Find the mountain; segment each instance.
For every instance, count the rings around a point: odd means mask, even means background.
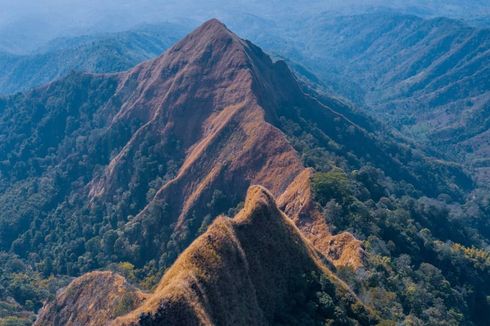
[[[308,20],[292,21],[287,26],[273,20],[251,15],[222,14],[233,27],[265,48],[286,58],[292,59],[291,65],[298,74],[317,84],[322,83],[332,91],[354,101],[359,105],[373,108],[369,112],[397,128],[407,137],[438,151],[440,156],[466,165],[482,186],[489,176],[487,132],[488,75],[484,65],[488,58],[488,30],[469,27],[458,21],[440,18],[426,19],[384,11],[372,14],[345,16],[323,14]],[[35,54],[26,56],[0,54],[0,64],[5,72],[0,79],[0,92],[9,93],[30,88],[66,75],[73,71],[112,72],[125,70],[142,61],[156,56],[181,36],[188,28],[182,24],[168,23],[137,28],[127,32],[54,40]]]
[[[372,109],[371,113],[402,131],[405,135],[433,146],[453,160],[466,163],[483,184],[487,179],[489,166],[486,158],[488,154],[488,128],[487,113],[490,102],[490,73],[487,63],[490,59],[490,30],[470,27],[459,21],[445,18],[424,19],[414,16],[383,12],[352,16],[337,16],[329,14],[322,14],[306,22],[302,21],[291,25],[289,32],[277,31],[286,36],[285,46],[273,45],[274,49],[266,42],[266,49],[273,50],[299,62],[319,77],[330,89]]]
[[[352,16],[341,16],[331,13],[321,14],[310,19],[292,20],[287,24],[253,15],[221,14],[235,29],[270,51],[289,59],[296,72],[317,83],[323,83],[332,91],[354,101],[360,106],[367,106],[373,109],[369,113],[393,125],[407,136],[434,148],[451,160],[466,164],[482,184],[488,178],[488,153],[486,111],[488,104],[488,72],[484,65],[488,58],[489,30],[470,27],[459,21],[443,18],[425,19],[378,9],[375,13]],[[5,73],[0,78],[0,93],[10,93],[31,88],[67,75],[74,70],[100,73],[122,71],[157,55],[176,41],[189,29],[186,24],[167,23],[142,27],[125,32],[72,38],[57,39],[31,55],[0,54],[0,65]]]
[[[367,325],[374,323],[376,319],[358,300],[355,296],[327,267],[322,261],[322,257],[303,237],[298,229],[277,207],[271,194],[261,187],[253,186],[248,191],[244,207],[233,219],[222,216],[216,219],[207,230],[189,246],[165,274],[157,287],[136,310],[121,311],[122,317],[117,318],[111,325],[241,325],[296,324],[330,322]],[[114,284],[103,280],[109,276],[95,272],[77,279],[58,295],[55,303],[47,306],[41,313],[35,325],[106,325],[117,316],[113,311],[120,303],[106,302],[95,305],[92,312],[84,310],[88,303],[108,298],[136,303],[134,291],[129,288],[119,295],[119,286],[108,294],[105,288]],[[104,311],[104,318],[91,318],[100,315]],[[96,291],[103,281],[104,289]],[[119,279],[112,275],[110,279]]]
[[[144,62],[125,72],[101,74],[75,73],[32,91],[2,98],[0,104],[0,248],[12,261],[25,263],[7,267],[0,280],[4,294],[2,300],[15,300],[19,305],[35,311],[49,295],[39,293],[50,276],[76,276],[102,268],[121,271],[132,280],[150,289],[162,273],[179,260],[187,261],[186,249],[202,234],[225,222],[211,223],[220,214],[234,215],[241,209],[248,188],[252,185],[265,186],[307,240],[361,297],[387,320],[433,322],[479,321],[485,319],[477,312],[486,305],[488,267],[484,250],[473,252],[471,248],[486,248],[485,208],[467,200],[466,195],[475,188],[473,182],[457,164],[431,157],[342,101],[318,95],[315,91],[301,86],[284,61],[274,61],[254,44],[238,37],[216,19],[205,23],[157,58]],[[65,293],[53,305],[62,309],[75,300]],[[395,288],[391,282],[401,277],[407,281]],[[25,278],[22,287],[13,286],[19,275]],[[472,216],[460,215],[471,204]],[[271,253],[256,259],[271,260],[276,256]],[[104,298],[96,301],[103,305],[112,304]],[[381,299],[389,297],[391,306]],[[287,237],[283,246],[291,246]],[[427,313],[435,301],[438,305]],[[252,246],[244,240],[242,246]],[[225,253],[222,259],[232,259]]]
[[[66,76],[73,71],[102,73],[122,71],[126,70],[141,62],[155,57],[183,37],[188,30],[184,25],[173,23],[162,23],[164,24],[147,25],[124,32],[56,39],[31,54],[23,55],[15,55],[6,53],[0,54],[0,68],[3,73],[0,77],[0,94],[6,94],[27,90]]]
[[[116,245],[120,257],[142,264],[164,251],[181,251],[183,244],[190,242],[208,214],[215,215],[239,204],[250,184],[256,183],[268,187],[275,196],[280,196],[305,169],[299,154],[287,139],[295,138],[295,146],[312,146],[302,143],[301,137],[317,137],[329,164],[357,168],[369,163],[382,169],[389,177],[412,184],[423,193],[435,195],[443,189],[457,197],[461,189],[472,186],[470,180],[456,167],[427,159],[413,149],[396,145],[394,140],[381,139],[374,133],[353,123],[338,111],[348,112],[349,108],[338,103],[328,107],[303,93],[285,64],[280,61],[274,63],[258,48],[234,35],[219,23],[212,21],[192,33],[157,59],[144,63],[125,73],[108,75],[74,75],[27,94],[20,94],[7,99],[2,110],[2,177],[4,214],[1,219],[8,231],[1,236],[3,248],[18,247],[20,252],[36,243],[27,233],[34,221],[47,235],[66,223],[64,230],[79,232],[78,225],[86,218],[110,234],[106,226],[120,227],[123,233]],[[164,227],[165,233],[153,234],[153,228]],[[87,232],[91,238],[101,231],[95,229]],[[54,244],[66,235],[53,237]],[[313,156],[308,164],[319,164]],[[60,213],[76,217],[66,220]],[[446,178],[453,178],[451,186],[446,183]],[[142,232],[150,237],[134,237]],[[109,216],[105,213],[109,207],[112,212]],[[47,241],[46,254],[51,251]],[[18,208],[25,207],[27,214]]]

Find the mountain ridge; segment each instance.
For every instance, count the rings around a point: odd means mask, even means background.
[[[98,73],[120,72],[130,68],[144,60],[148,60],[158,55],[174,43],[188,31],[187,25],[175,23],[166,23],[137,28],[124,32],[90,35],[64,39],[56,39],[31,54],[17,55],[6,53],[0,53],[0,67],[4,72],[0,78],[0,94],[10,94],[23,91],[42,86],[44,84],[69,75],[72,71]]]
[[[331,288],[323,288],[337,306],[335,317],[337,323],[344,319],[346,323],[356,321],[365,326],[377,320],[358,300],[342,281],[335,277],[321,261],[320,254],[308,244],[294,224],[277,207],[273,196],[261,186],[251,186],[247,193],[244,208],[232,219],[223,216],[216,219],[204,234],[195,240],[182,254],[175,263],[165,274],[153,293],[146,298],[137,309],[111,321],[110,314],[103,319],[93,320],[89,325],[150,325],[164,323],[170,325],[261,325],[272,324],[282,319],[295,305],[306,304],[299,299],[297,303],[291,304],[289,298],[293,291],[306,291],[300,280],[307,273],[317,273],[327,278],[326,282]],[[313,310],[308,318],[334,318],[332,307],[328,306],[328,312]],[[49,317],[58,313],[48,307],[43,312],[35,325],[44,325]],[[73,309],[72,314],[76,318],[64,325],[76,324],[79,320],[78,313],[84,314],[68,304],[63,309]],[[80,296],[75,301],[84,300]]]
[[[330,143],[342,143],[343,151],[351,151],[356,156],[346,158],[346,164],[360,167],[363,161],[388,167],[386,173],[411,182],[421,178],[402,164],[385,150],[386,145],[381,143],[365,129],[352,123],[341,114],[302,92],[292,74],[282,61],[274,62],[258,48],[234,35],[222,23],[211,19],[163,55],[151,61],[143,63],[126,73],[106,75],[85,75],[86,82],[75,86],[72,92],[76,96],[79,87],[107,79],[116,84],[104,91],[98,91],[99,96],[105,93],[104,98],[93,97],[99,107],[91,110],[98,121],[84,129],[70,131],[90,141],[77,143],[84,153],[90,154],[83,164],[83,169],[87,169],[82,194],[77,191],[70,195],[79,197],[83,208],[85,195],[90,206],[84,209],[97,211],[109,203],[120,206],[110,225],[122,224],[121,258],[142,257],[141,264],[164,248],[175,230],[190,237],[182,242],[189,244],[207,212],[217,214],[206,205],[212,201],[217,190],[221,191],[226,207],[231,208],[239,204],[249,184],[258,183],[270,189],[278,198],[305,169],[299,153],[291,144],[289,121],[301,121],[299,128],[310,129],[315,133],[309,136],[330,139]],[[75,143],[60,130],[54,136],[34,130],[37,138],[48,137],[60,140],[51,146],[65,146],[63,159],[75,160],[79,154],[66,144]],[[171,227],[170,234],[151,240],[144,237],[134,237],[133,232],[143,227],[144,233],[152,233],[152,227]],[[52,98],[58,92],[63,92],[63,80],[37,90],[33,94],[49,91]],[[11,156],[4,169],[22,159],[12,155],[6,142],[2,153]],[[408,150],[404,155],[416,158],[420,164],[427,164]],[[53,111],[54,119],[67,119],[62,113]],[[47,155],[48,148],[35,148],[42,153],[35,155]],[[41,117],[46,104],[38,103]],[[76,208],[78,204],[63,204],[63,198],[60,205]],[[333,151],[340,152],[338,145],[332,147]],[[310,177],[303,177],[308,187]],[[96,165],[104,167],[90,172]],[[321,221],[321,214],[312,214]],[[321,229],[324,234],[328,228],[324,225]],[[128,221],[129,214],[137,217]],[[37,129],[36,120],[30,124]],[[435,181],[430,187],[439,185]],[[157,180],[159,185],[151,186]],[[183,250],[177,245],[176,251]]]

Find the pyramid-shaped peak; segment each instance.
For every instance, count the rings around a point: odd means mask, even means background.
[[[195,45],[207,43],[232,42],[241,43],[242,41],[239,37],[227,28],[225,24],[218,20],[214,18],[207,21],[198,27],[185,38],[182,41],[183,44],[191,44]]]
[[[227,31],[231,33],[226,26],[226,25],[219,20],[215,18],[213,18],[205,22],[199,27],[200,29],[213,30],[220,30]]]
[[[236,40],[241,40],[239,36],[238,36],[232,31],[223,23],[217,19],[213,18],[205,22],[196,28],[190,35],[196,35],[208,39],[232,38]]]
[[[248,46],[241,38],[227,28],[223,23],[216,19],[212,19],[207,21],[198,27],[179,42],[175,44],[172,48],[160,57],[162,60],[165,56],[178,57],[185,59],[185,61],[192,61],[196,59],[202,63],[207,61],[213,53],[220,56],[227,52],[229,53],[234,51],[245,52]],[[175,61],[171,59],[170,61],[175,63]]]

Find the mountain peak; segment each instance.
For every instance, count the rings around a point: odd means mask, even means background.
[[[174,46],[169,52],[174,53],[177,51],[181,51],[184,49],[192,49],[197,50],[201,49],[210,50],[210,45],[213,45],[215,50],[224,49],[232,49],[231,44],[240,45],[243,50],[245,45],[240,38],[226,27],[223,23],[216,19],[212,19],[207,21],[198,27],[192,32]]]
[[[278,208],[272,194],[262,186],[252,186],[248,189],[245,207],[235,218],[220,217],[211,224],[206,232],[196,239],[167,271],[153,293],[147,295],[139,307],[115,319],[107,314],[94,325],[140,326],[147,325],[269,325],[296,315],[297,309],[311,303],[320,304],[318,290],[332,300],[335,310],[309,311],[305,320],[345,319],[351,323],[367,325],[376,322],[375,318],[320,260],[308,242],[301,236],[300,232]],[[76,321],[85,316],[83,308],[67,306]],[[299,293],[301,299],[295,301],[289,299]],[[310,290],[305,281],[314,285],[315,291]],[[51,315],[56,315],[55,306],[51,307]],[[93,283],[87,283],[86,288],[94,288]],[[81,283],[79,278],[72,283]],[[84,301],[78,298],[74,302]]]
[[[198,29],[198,30],[211,31],[225,31],[229,33],[233,33],[226,27],[226,25],[219,20],[215,18],[213,18],[203,23]]]
[[[266,211],[270,212],[279,213],[275,200],[272,194],[268,190],[261,186],[257,185],[253,185],[248,189],[242,216],[249,218],[255,215],[254,213],[262,211]]]

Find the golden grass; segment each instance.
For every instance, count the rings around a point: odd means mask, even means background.
[[[153,295],[138,309],[125,316],[114,321],[113,325],[138,325],[139,316],[143,313],[149,313],[155,322],[173,325],[176,321],[172,318],[185,307],[187,322],[205,325],[261,325],[270,323],[278,310],[288,306],[288,301],[296,294],[290,292],[300,276],[313,271],[324,274],[336,285],[338,296],[350,295],[355,301],[355,296],[322,262],[322,257],[302,235],[294,223],[277,208],[273,196],[261,186],[251,186],[244,207],[233,219],[221,216],[184,252],[167,272]]]

